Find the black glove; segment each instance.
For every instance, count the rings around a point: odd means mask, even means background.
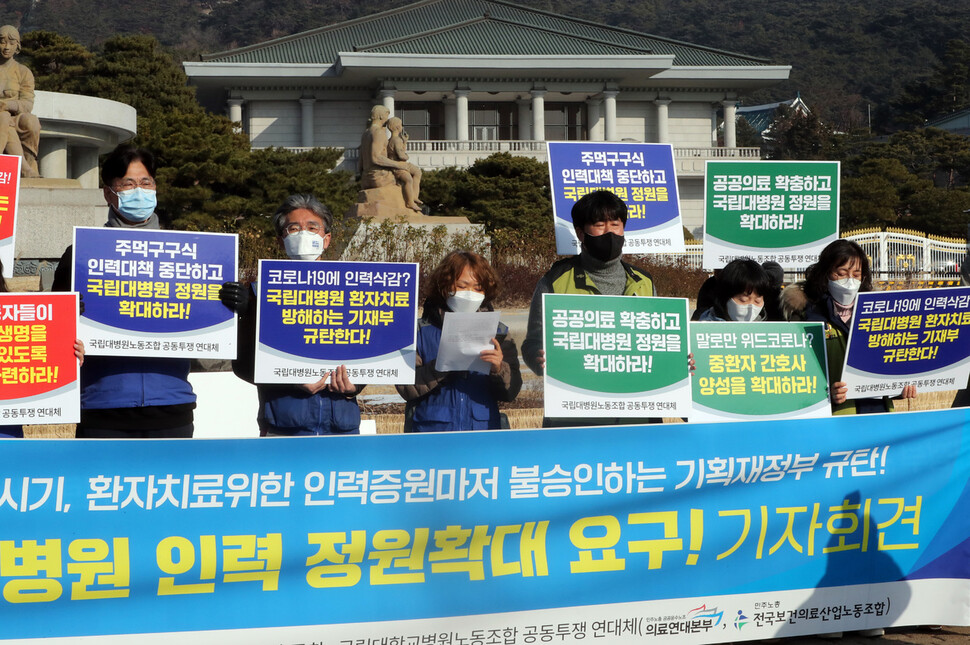
[[[226,282],[221,287],[219,293],[219,299],[226,307],[238,314],[242,314],[246,312],[248,308],[250,299],[248,285],[244,285],[239,282]]]

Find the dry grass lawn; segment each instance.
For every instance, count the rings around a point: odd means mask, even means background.
[[[949,408],[957,391],[946,391],[921,394],[916,399],[895,401],[896,411],[910,411],[944,409]],[[541,428],[542,418],[542,408],[520,408],[505,410],[513,430]],[[24,427],[26,436],[32,438],[72,438],[74,434],[74,424],[64,424],[60,425],[37,425]],[[376,420],[379,434],[401,433],[403,429],[403,416],[399,414],[362,414],[362,418]],[[665,418],[664,423],[682,423],[680,418]]]

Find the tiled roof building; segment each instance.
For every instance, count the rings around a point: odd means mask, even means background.
[[[381,102],[402,119],[411,138],[412,161],[426,168],[468,164],[497,150],[545,158],[545,140],[641,141],[671,143],[677,155],[684,215],[689,227],[701,224],[695,209],[702,195],[703,158],[731,156],[757,157],[757,150],[735,148],[733,111],[740,94],[786,80],[791,67],[768,64],[765,60],[527,8],[498,0],[423,0],[407,6],[208,56],[184,67],[203,104],[241,123],[255,147],[356,147],[372,104]],[[725,113],[724,141],[718,141],[718,110]]]

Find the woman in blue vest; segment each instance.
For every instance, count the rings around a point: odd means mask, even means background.
[[[522,385],[515,342],[509,336],[507,327],[500,323],[490,349],[481,352],[479,357],[489,365],[488,374],[473,372],[440,372],[435,367],[444,315],[449,312],[467,313],[493,310],[492,305],[498,291],[498,276],[485,258],[473,252],[455,251],[446,256],[429,277],[430,284],[418,330],[415,385],[397,386],[397,390],[407,402],[405,432],[426,432],[498,429],[502,427],[497,401],[514,401]]]

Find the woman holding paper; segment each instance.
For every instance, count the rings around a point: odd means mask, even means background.
[[[407,401],[405,425],[405,432],[425,432],[498,429],[502,427],[497,401],[514,401],[522,385],[515,342],[509,337],[507,327],[500,322],[494,337],[490,339],[491,347],[483,350],[478,355],[488,373],[473,371],[438,371],[436,367],[445,315],[449,312],[462,313],[491,312],[493,301],[498,291],[498,276],[482,255],[466,251],[455,251],[446,256],[429,277],[430,284],[418,330],[415,385],[397,386],[398,393]]]
[[[825,323],[826,350],[830,385],[830,396],[833,414],[860,414],[892,411],[893,407],[889,397],[847,400],[848,386],[841,378],[850,333],[852,316],[858,293],[872,291],[872,275],[868,258],[863,249],[856,242],[840,239],[832,242],[823,249],[817,262],[807,269],[805,282],[787,287],[783,293],[783,307],[789,320],[819,321]],[[899,398],[912,398],[916,396],[916,386],[906,385]]]

